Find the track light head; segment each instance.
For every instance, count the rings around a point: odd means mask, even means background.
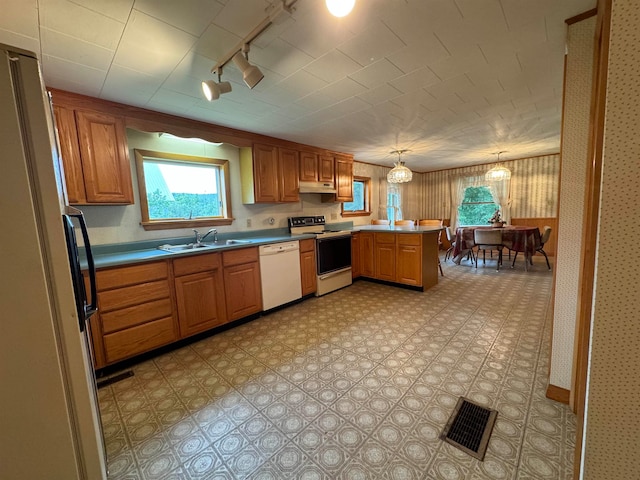
[[[232,91],[232,88],[230,82],[219,82],[217,83],[213,80],[202,81],[202,89],[204,94],[208,101],[217,100],[220,96],[222,94],[228,93]]]
[[[259,68],[250,64],[241,51],[234,55],[232,59],[235,65],[239,68],[243,75],[243,80],[248,87],[252,89],[264,78],[264,74],[260,70]]]

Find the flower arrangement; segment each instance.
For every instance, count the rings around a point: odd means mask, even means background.
[[[506,222],[502,220],[501,215],[499,209],[497,209],[487,223],[491,224],[495,227],[503,227]]]

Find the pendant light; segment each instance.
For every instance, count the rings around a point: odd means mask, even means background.
[[[326,6],[330,13],[336,17],[343,17],[349,14],[352,10],[355,4],[355,0],[326,0]]]
[[[405,166],[403,161],[401,159],[401,155],[409,151],[410,150],[404,149],[399,150],[394,150],[389,153],[398,155],[398,161],[395,165],[393,169],[388,172],[387,177],[387,181],[390,183],[406,183],[411,181],[413,175],[411,170]]]
[[[485,180],[491,182],[497,182],[505,180],[509,180],[511,177],[511,171],[507,168],[503,166],[498,164],[489,170],[485,174]],[[497,152],[497,162],[500,162],[500,154],[506,151]]]

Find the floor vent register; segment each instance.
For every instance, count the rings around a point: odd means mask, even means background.
[[[444,429],[440,438],[444,441],[472,456],[483,461],[491,434],[498,412],[495,410],[487,409],[476,404],[467,399],[460,397],[455,408]]]

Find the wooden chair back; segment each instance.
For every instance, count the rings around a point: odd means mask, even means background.
[[[394,224],[396,225],[394,226],[402,226],[413,227],[415,226],[415,222],[412,220],[396,220]]]
[[[371,222],[372,225],[389,225],[389,220],[379,219],[372,219]]]

